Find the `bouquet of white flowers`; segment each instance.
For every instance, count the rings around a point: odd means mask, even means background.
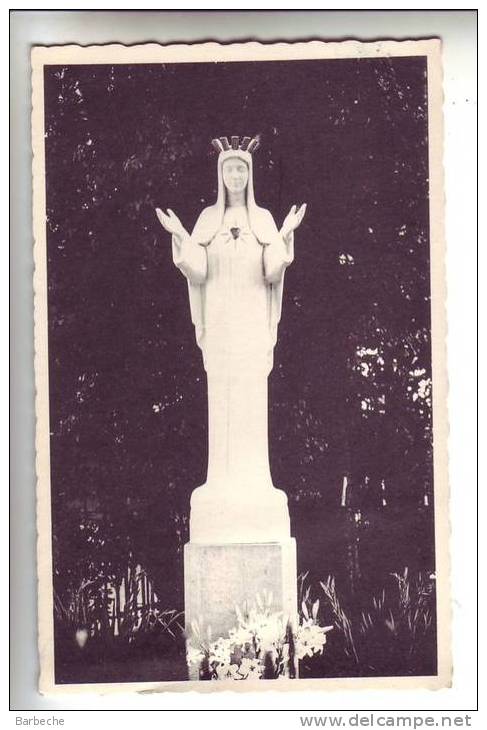
[[[296,626],[281,612],[275,612],[271,609],[273,598],[270,592],[261,596],[257,594],[254,606],[241,608],[236,607],[236,626],[229,631],[227,636],[211,640],[211,629],[208,630],[206,640],[201,636],[200,628],[195,621],[192,625],[193,635],[198,643],[198,646],[187,645],[187,662],[190,667],[197,665],[201,679],[228,679],[235,680],[289,677],[296,677],[296,661],[322,653],[326,642],[326,634],[333,626],[320,627],[317,621],[319,601],[314,602],[310,612],[304,602],[302,606],[303,615]]]

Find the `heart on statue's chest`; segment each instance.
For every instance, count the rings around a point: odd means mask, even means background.
[[[229,229],[232,235],[234,240],[236,240],[239,236],[240,232],[240,228],[238,227],[233,227]]]

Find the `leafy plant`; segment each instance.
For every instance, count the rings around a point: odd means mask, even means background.
[[[432,581],[427,582],[424,575],[420,573],[415,577],[411,578],[407,566],[401,575],[395,573],[391,575],[396,580],[396,590],[386,593],[385,588],[378,597],[374,596],[371,605],[363,611],[359,623],[359,629],[362,639],[362,652],[364,661],[373,668],[381,665],[390,653],[400,656],[405,668],[410,668],[421,654],[424,643],[432,629]]]
[[[116,577],[111,573],[104,574],[102,566],[94,579],[82,579],[78,586],[69,585],[62,597],[54,590],[54,612],[58,633],[63,633],[68,640],[75,638],[80,648],[84,648],[89,641],[96,640],[99,645],[110,643],[131,645],[142,641],[149,635],[161,637],[166,636],[175,642],[182,634],[183,628],[181,624],[182,613],[174,609],[163,609],[153,591],[147,597],[146,592],[150,582],[146,572],[136,565],[133,556],[129,556],[129,561],[124,570]]]
[[[348,615],[343,608],[336,589],[334,576],[329,576],[325,582],[319,582],[332,610],[334,618],[334,625],[344,637],[344,650],[347,656],[351,657],[358,665],[359,661],[352,630],[352,625]]]
[[[335,585],[335,578],[330,576],[320,585],[325,595],[328,609],[332,612],[337,633],[342,639],[344,653],[353,660],[360,674],[408,674],[419,673],[432,664],[428,654],[428,647],[434,639],[433,633],[434,621],[433,588],[434,576],[422,573],[412,576],[407,566],[401,574],[391,573],[394,582],[366,601],[366,605],[355,609],[343,607]]]

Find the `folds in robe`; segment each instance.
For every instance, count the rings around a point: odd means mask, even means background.
[[[198,344],[203,352],[206,369],[213,366],[222,367],[225,357],[227,367],[251,367],[250,358],[256,367],[262,366],[268,373],[272,366],[272,350],[277,340],[277,329],[281,314],[284,274],[286,268],[294,259],[293,233],[285,239],[278,230],[270,212],[256,205],[253,190],[252,156],[240,150],[229,150],[220,154],[218,161],[218,194],[216,203],[202,211],[191,234],[180,241],[173,240],[173,259],[188,281],[191,316]],[[225,193],[222,169],[224,160],[230,157],[239,157],[249,166],[249,179],[247,187],[247,201],[248,229],[242,232],[237,241],[230,240],[230,230],[225,223]]]

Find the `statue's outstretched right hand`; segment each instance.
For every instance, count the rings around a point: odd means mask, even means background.
[[[178,217],[171,209],[167,209],[167,213],[165,213],[160,209],[156,207],[156,213],[160,223],[166,231],[180,240],[186,235],[186,231]]]

